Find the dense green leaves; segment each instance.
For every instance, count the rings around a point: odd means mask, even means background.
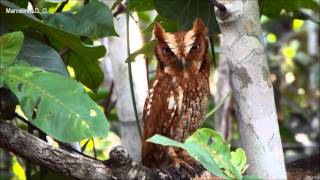
[[[22,65],[15,65],[6,68],[1,73],[1,75],[4,79],[4,84],[17,96],[23,111],[31,123],[38,127],[49,135],[61,141],[68,142],[78,141],[85,138],[96,137],[104,137],[107,135],[109,126],[107,121],[103,113],[95,103],[90,98],[85,92],[82,86],[73,79],[54,73],[46,72],[39,68]]]
[[[44,21],[45,23],[77,35],[86,36],[94,39],[103,37],[108,36],[113,36],[117,35],[114,28],[113,21],[113,16],[110,9],[105,3],[95,0],[93,0],[85,5],[80,7],[77,13],[71,12],[65,12],[54,14],[44,14]]]
[[[176,21],[179,29],[183,30],[187,30],[191,28],[195,18],[199,17],[202,19],[209,29],[209,34],[215,33],[219,32],[219,28],[215,17],[214,8],[212,4],[211,4],[209,0],[158,0],[154,0],[155,7],[160,16]]]
[[[292,14],[290,16],[294,18],[299,18],[306,19],[306,17],[303,17],[301,11],[302,8],[310,9],[312,10],[319,11],[319,7],[317,3],[315,1],[311,0],[265,0],[261,0],[259,1],[260,5],[260,9],[262,10],[262,14],[272,18],[277,17],[278,17],[282,14],[287,15]]]
[[[60,56],[54,49],[47,45],[43,43],[33,39],[29,38],[25,38],[25,40],[22,48],[18,56],[18,59],[25,61],[34,66],[40,67],[48,71],[53,72],[59,73],[63,75],[68,76],[68,73],[63,62],[63,61]]]
[[[225,142],[220,134],[210,129],[203,128],[197,130],[193,135],[186,139],[184,144],[175,141],[160,135],[156,135],[148,139],[147,141],[167,146],[174,146],[185,149],[192,157],[196,159],[210,172],[224,179],[229,178],[237,179],[241,179],[244,177],[242,175],[247,167],[246,162],[246,158],[245,154],[243,150],[239,148],[235,151],[231,153],[229,145]]]
[[[81,42],[79,37],[73,34],[45,24],[38,20],[30,14],[24,13],[15,13],[17,14],[9,13],[5,13],[5,9],[8,7],[13,8],[19,8],[11,3],[4,0],[0,2],[0,15],[4,22],[8,24],[11,28],[24,30],[28,28],[33,28],[39,30],[44,33],[48,36],[50,40],[60,45],[64,45],[64,46],[72,51],[76,57],[75,60],[81,62],[76,65],[83,68],[76,68],[74,65],[74,69],[76,73],[76,79],[80,80],[84,84],[88,87],[92,89],[96,89],[101,83],[103,79],[103,73],[98,64],[98,59],[105,55],[106,49],[102,46],[97,46],[87,45]],[[74,63],[71,66],[76,64]]]
[[[11,64],[14,62],[21,48],[23,43],[24,37],[22,32],[18,31],[19,32],[14,32],[5,34],[1,36],[0,37],[0,69],[2,69]]]
[[[153,0],[130,0],[130,9],[134,11],[140,11],[153,10],[154,8],[154,4]]]

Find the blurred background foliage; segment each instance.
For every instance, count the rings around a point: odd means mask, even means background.
[[[319,153],[319,146],[320,140],[319,133],[320,115],[319,108],[320,92],[319,87],[320,75],[319,46],[320,41],[319,32],[319,0],[259,0],[260,9],[264,40],[274,91],[280,129],[286,161],[302,158],[309,155]],[[27,26],[31,28],[24,28],[24,34],[38,40],[42,43],[48,42],[51,47],[59,53],[67,67],[69,75],[82,83],[86,91],[94,101],[98,103],[103,110],[111,126],[111,131],[106,139],[101,138],[87,139],[80,141],[85,154],[103,160],[108,158],[108,153],[111,147],[121,143],[119,136],[119,125],[115,103],[110,97],[113,89],[102,84],[103,78],[103,73],[99,65],[105,51],[100,45],[100,38],[107,36],[116,36],[117,34],[113,28],[107,27],[114,17],[111,13],[122,1],[116,0],[108,10],[99,5],[104,1],[70,0],[66,2],[59,0],[10,0],[14,6],[31,9],[35,7],[41,9],[46,8],[49,12],[36,14],[36,18],[41,19],[35,23],[22,16],[10,17],[11,21],[8,26],[8,20],[3,20],[3,14],[1,14],[1,34],[13,29],[22,29],[18,26]],[[132,54],[132,60],[139,54],[144,54],[148,58],[150,81],[154,78],[156,63],[153,53],[153,43],[152,31],[155,22],[159,22],[168,31],[184,30],[190,28],[193,20],[196,16],[202,17],[209,27],[210,37],[213,41],[214,53],[210,47],[210,59],[217,59],[212,62],[212,73],[219,63],[220,32],[214,16],[213,8],[208,1],[200,0],[191,0],[187,3],[182,0],[130,0],[132,17],[139,25],[146,45],[138,51]],[[39,167],[29,164],[24,160],[0,148],[0,165],[1,179],[26,179],[25,169],[30,165],[32,178],[37,178],[39,174]],[[233,123],[232,148],[239,147],[239,136],[235,119]],[[45,29],[47,36],[43,39],[39,38],[38,33],[34,28]],[[71,36],[80,37],[81,42],[85,42],[88,46],[82,47]],[[213,128],[213,117],[207,120],[203,126]],[[60,175],[51,174],[45,179],[55,179]],[[95,26],[100,21],[105,21],[107,26]],[[22,122],[15,122],[23,129],[28,129]],[[215,105],[212,98],[208,109],[213,109]],[[55,33],[59,33],[59,37],[54,36]],[[63,9],[57,10],[64,4]],[[75,61],[76,57],[82,61]],[[16,110],[20,114],[19,106]],[[1,6],[6,7],[2,2]],[[54,31],[51,27],[55,27]]]

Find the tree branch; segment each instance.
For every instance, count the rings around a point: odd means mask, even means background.
[[[54,172],[60,173],[68,176],[80,179],[136,179],[134,178],[140,179],[143,177],[147,179],[153,179],[150,177],[155,177],[151,171],[139,163],[132,161],[127,152],[119,145],[110,152],[110,159],[107,161],[94,160],[77,154],[73,154],[61,149],[53,147],[32,135],[4,121],[0,120],[0,147],[8,150],[35,164],[45,167]]]
[[[173,167],[150,170],[138,162],[135,161],[130,158],[128,153],[122,146],[118,146],[112,149],[109,155],[110,158],[106,161],[97,160],[86,157],[80,154],[74,154],[62,149],[56,148],[50,145],[29,133],[18,128],[11,124],[0,119],[0,147],[12,152],[21,157],[29,161],[42,167],[46,167],[48,170],[78,179],[143,179],[147,180],[152,179],[156,179],[160,180],[164,179],[168,180],[175,179],[191,179],[190,174],[185,170],[180,168],[179,170]],[[194,179],[212,178],[213,176],[209,172],[205,172],[199,177],[195,177]]]

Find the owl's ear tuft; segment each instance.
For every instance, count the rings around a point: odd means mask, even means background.
[[[199,34],[203,35],[207,34],[208,30],[208,29],[204,23],[200,18],[196,18],[193,23],[193,28],[192,28],[194,32],[198,35],[201,35]]]
[[[164,41],[164,37],[165,31],[160,24],[160,23],[157,22],[155,25],[154,30],[154,35],[158,41]]]

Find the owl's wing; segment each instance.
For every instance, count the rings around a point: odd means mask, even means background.
[[[152,143],[144,142],[149,138],[156,134],[160,134],[165,136],[169,136],[170,126],[171,126],[170,121],[172,119],[175,109],[171,106],[173,106],[172,102],[174,97],[171,92],[173,92],[172,88],[173,88],[171,84],[169,79],[165,78],[159,78],[154,81],[153,87],[150,90],[144,106],[144,114],[143,112],[144,124],[143,144],[142,151],[142,159],[143,163],[150,163],[154,160],[151,154],[155,154],[155,152],[161,153],[159,147]]]

